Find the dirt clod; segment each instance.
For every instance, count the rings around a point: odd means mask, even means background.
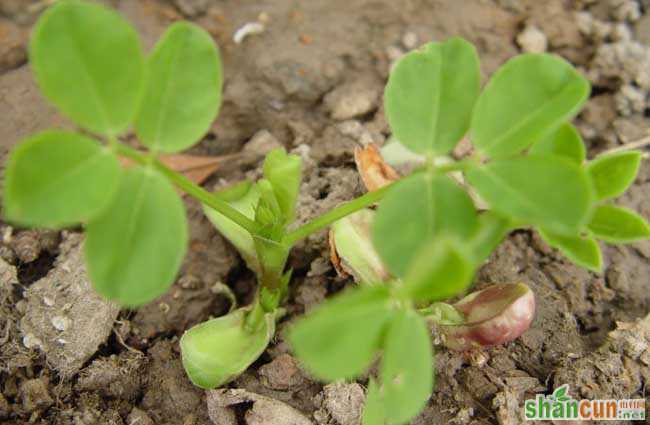
[[[295,409],[277,400],[240,389],[207,390],[207,405],[210,418],[215,425],[233,425],[238,424],[232,420],[240,416],[246,425],[313,425],[312,421]],[[231,413],[226,413],[229,409]]]
[[[39,233],[35,230],[26,230],[14,235],[11,241],[10,245],[19,260],[24,263],[30,263],[38,258],[41,251],[41,247],[39,239]]]
[[[640,319],[633,323],[619,323],[618,329],[609,333],[606,343],[597,350],[582,358],[564,365],[557,370],[554,377],[556,387],[565,383],[569,383],[574,392],[573,397],[578,397],[607,399],[628,398],[642,389],[643,384],[650,376],[650,369],[639,359],[650,344],[650,314],[644,319]]]
[[[24,64],[27,59],[27,49],[28,31],[22,28],[8,20],[0,19],[0,38],[2,38],[2,43],[0,43],[0,72],[16,68]]]
[[[287,390],[293,387],[298,387],[305,383],[305,378],[295,359],[291,356],[287,354],[282,354],[269,363],[261,367],[258,372],[262,378],[264,385],[271,389],[278,390]]]
[[[140,396],[142,384],[141,368],[143,367],[144,359],[143,355],[130,351],[126,351],[117,356],[114,355],[106,358],[100,358],[95,360],[87,367],[81,371],[76,387],[77,391],[97,391],[105,397],[112,398],[117,398],[127,400],[134,400]]]
[[[142,410],[138,408],[133,408],[129,414],[127,418],[126,425],[155,425],[152,419]]]
[[[359,425],[361,422],[362,413],[365,400],[365,392],[362,386],[356,383],[333,383],[325,386],[322,392],[319,396],[321,403],[321,408],[314,413],[314,417],[319,425]]]
[[[336,120],[345,120],[350,119],[367,114],[377,107],[377,103],[381,92],[381,85],[378,81],[374,81],[365,77],[364,79],[344,84],[336,88],[325,96],[324,103],[332,118]]]
[[[26,411],[31,412],[44,410],[51,406],[54,402],[48,391],[48,381],[44,378],[25,380],[20,387],[20,396],[23,407]]]
[[[104,343],[111,332],[113,324],[119,312],[118,306],[103,299],[92,288],[88,278],[82,251],[81,238],[77,235],[69,235],[62,252],[56,261],[55,268],[44,277],[29,287],[25,295],[27,302],[25,315],[20,322],[20,329],[24,336],[23,341],[39,341],[29,346],[37,346],[45,355],[49,363],[65,377],[71,376],[95,353],[100,344]]]

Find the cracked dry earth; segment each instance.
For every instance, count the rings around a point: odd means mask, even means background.
[[[300,200],[299,220],[306,219],[362,192],[352,154],[355,145],[382,142],[390,135],[382,109],[382,89],[393,61],[423,42],[459,35],[476,44],[482,61],[484,81],[505,60],[521,51],[550,51],[569,59],[593,82],[593,94],[577,123],[591,154],[645,137],[650,121],[650,2],[646,0],[466,0],[405,0],[259,1],[213,0],[105,0],[135,24],[149,48],[172,20],[189,18],[209,31],[221,47],[225,70],[225,92],[221,115],[207,136],[191,153],[204,156],[248,152],[247,159],[222,166],[206,183],[208,189],[256,175],[263,152],[281,144],[306,159],[305,182]],[[178,339],[184,328],[226,312],[229,303],[215,288],[216,281],[229,285],[241,303],[250,302],[256,282],[233,249],[213,230],[195,202],[186,200],[191,232],[191,246],[177,281],[167,295],[136,310],[122,310],[92,294],[79,252],[82,237],[77,229],[60,232],[26,230],[0,225],[0,422],[5,424],[222,425],[300,424],[357,425],[365,398],[365,381],[321,385],[301,371],[283,338],[283,331],[295,318],[352,282],[337,278],[329,261],[324,233],[313,236],[294,250],[290,262],[295,271],[287,311],[275,340],[255,364],[227,388],[206,392],[191,386],[179,362]],[[645,398],[650,373],[650,312],[650,242],[605,249],[605,272],[599,276],[571,265],[532,232],[515,232],[500,246],[475,279],[478,288],[499,282],[525,282],[536,292],[539,312],[530,330],[515,342],[480,352],[457,354],[439,347],[436,359],[437,387],[428,404],[412,424],[521,424],[523,401],[567,382],[575,398]],[[26,0],[0,0],[0,158],[25,135],[53,126],[72,126],[43,101],[32,79],[26,55],[28,32],[45,2]],[[645,163],[632,189],[618,201],[650,218],[650,164]],[[266,29],[235,44],[232,36],[244,23],[263,21]]]

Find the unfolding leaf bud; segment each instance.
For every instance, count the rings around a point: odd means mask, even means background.
[[[477,347],[491,346],[512,341],[524,333],[529,327],[533,319],[535,310],[535,299],[534,294],[530,288],[524,284],[498,284],[470,294],[452,306],[465,317],[464,323],[456,325],[439,325],[444,338],[444,344],[449,348],[457,350],[465,350]]]

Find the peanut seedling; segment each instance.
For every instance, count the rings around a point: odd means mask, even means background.
[[[392,70],[384,96],[388,121],[397,141],[420,157],[420,169],[394,183],[375,211],[367,209],[336,222],[331,237],[340,268],[347,270],[360,282],[360,287],[334,297],[292,327],[289,337],[299,358],[313,375],[328,380],[359,378],[378,357],[382,357],[378,377],[370,380],[363,424],[405,424],[423,408],[433,389],[434,365],[428,323],[435,326],[448,348],[463,350],[513,341],[531,325],[535,308],[533,292],[524,284],[498,284],[470,294],[453,305],[443,302],[466,291],[471,286],[476,271],[510,230],[530,227],[577,264],[599,273],[603,265],[598,240],[614,243],[633,242],[650,237],[649,223],[632,211],[611,204],[610,200],[624,193],[639,172],[640,152],[613,153],[585,162],[585,147],[576,129],[568,121],[577,114],[589,95],[590,85],[568,62],[548,54],[522,54],[503,65],[480,93],[479,59],[473,46],[458,38],[441,43],[431,43],[403,57]],[[469,135],[474,153],[456,162],[447,157],[464,135]],[[469,194],[479,196],[478,203]]]
[[[585,149],[577,131],[569,123],[589,96],[589,84],[568,62],[548,54],[525,54],[502,65],[481,93],[478,55],[472,45],[458,38],[426,45],[402,58],[392,72],[385,92],[386,114],[397,142],[422,158],[422,165],[408,176],[341,205],[297,228],[294,223],[302,166],[300,158],[279,149],[266,155],[262,180],[242,183],[212,194],[162,164],[158,155],[183,151],[200,140],[218,114],[221,101],[222,77],[220,55],[211,37],[199,27],[182,21],[171,26],[146,58],[135,31],[117,13],[88,2],[62,0],[43,13],[35,27],[30,48],[30,63],[44,96],[84,132],[51,130],[28,138],[11,152],[5,173],[4,216],[15,225],[63,228],[81,224],[86,234],[85,255],[90,278],[98,293],[127,307],[139,306],[163,294],[176,279],[186,249],[188,236],[184,207],[175,187],[200,201],[217,229],[233,244],[260,282],[253,303],[189,329],[181,339],[183,363],[192,382],[207,389],[230,383],[259,357],[273,337],[292,274],[285,266],[291,249],[298,241],[335,223],[333,230],[339,256],[361,285],[331,299],[291,327],[288,338],[306,369],[318,378],[327,380],[359,378],[381,354],[379,377],[370,379],[364,424],[405,424],[423,408],[434,387],[433,353],[429,325],[435,325],[450,348],[463,349],[512,341],[529,327],[536,304],[531,290],[522,284],[499,284],[471,294],[451,305],[445,302],[469,290],[477,270],[510,230],[532,228],[575,263],[598,273],[603,266],[598,242],[627,243],[650,237],[648,222],[634,212],[611,204],[633,182],[641,162],[640,152],[622,152],[585,161]],[[446,157],[467,133],[474,147],[474,154],[456,162]],[[122,141],[132,127],[144,151],[134,149]],[[124,169],[117,158],[126,157],[137,165]],[[481,211],[469,193],[481,197]],[[449,176],[462,174],[462,183]]]

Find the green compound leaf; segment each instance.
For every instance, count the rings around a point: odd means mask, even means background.
[[[556,131],[550,135],[545,137],[531,147],[529,153],[545,155],[550,154],[561,156],[566,158],[580,165],[584,162],[586,155],[586,151],[585,146],[580,135],[575,127],[569,123],[565,123]]]
[[[381,370],[381,378],[383,385],[383,395],[386,417],[389,424],[402,424],[406,423],[420,412],[425,405],[431,394],[434,382],[433,357],[428,327],[422,318],[415,312],[411,310],[404,310],[397,313],[392,321],[387,333]]]
[[[179,269],[187,247],[188,231],[183,203],[170,183],[161,175],[149,168],[135,167],[126,172],[116,197],[102,215],[89,222],[86,231],[85,251],[89,275],[94,287],[100,294],[125,306],[137,306],[152,300],[166,291],[173,282]]]
[[[393,313],[390,307],[389,289],[383,285],[353,289],[333,298],[317,308],[295,324],[290,330],[288,337],[298,358],[315,377],[325,380],[347,379],[358,376],[370,365],[380,347],[386,326]]]
[[[424,173],[418,173],[399,181],[387,194],[380,204],[372,231],[373,243],[384,262],[393,275],[401,277],[405,275],[413,258],[426,243],[435,237],[448,235],[453,237],[464,238],[471,236],[475,231],[477,224],[476,212],[471,198],[455,183],[448,176],[435,176]]]
[[[590,83],[567,62],[559,57],[547,54],[523,54],[510,60],[496,72],[480,96],[475,107],[471,125],[472,141],[480,152],[490,157],[501,157],[510,156],[519,152],[548,135],[576,114],[589,96],[590,90]]]
[[[270,313],[266,314],[260,327],[251,332],[245,328],[246,309],[239,309],[229,314],[202,323],[185,332],[180,341],[183,365],[191,381],[196,385],[202,388],[213,388],[226,384],[244,372],[264,351],[275,332],[275,315]]]
[[[494,211],[521,223],[535,225],[551,232],[567,235],[576,235],[588,221],[593,201],[593,192],[590,180],[583,169],[566,159],[552,155],[529,155],[531,156],[499,160],[469,170],[466,175],[469,181]]]
[[[94,132],[114,136],[126,130],[134,119],[144,84],[145,68],[143,55],[137,33],[119,14],[106,8],[89,2],[73,1],[60,1],[42,14],[34,29],[30,47],[30,63],[38,83],[45,96],[78,125]]]
[[[256,253],[254,240],[248,231],[234,222],[208,206],[204,205],[204,213],[221,234],[232,243],[242,256],[249,268],[258,274],[261,273],[261,267]],[[260,198],[260,192],[256,185],[250,182],[246,181],[214,194],[214,196],[227,202],[238,211],[250,219],[254,219],[255,215],[255,210]]]
[[[450,151],[463,136],[469,127],[472,110],[480,89],[480,77],[479,60],[475,47],[461,38],[452,38],[442,43],[430,43],[417,50],[407,54],[397,63],[390,75],[385,92],[385,105],[387,117],[394,135],[404,145],[414,152],[423,153],[444,154]]]
[[[136,131],[143,144],[156,151],[175,152],[183,150],[198,142],[209,129],[218,113],[221,101],[222,79],[221,61],[218,50],[211,36],[198,26],[187,22],[177,22],[168,29],[157,44],[148,60],[149,72],[147,87],[136,123]]]
[[[384,402],[377,384],[372,378],[369,381],[362,419],[362,425],[385,425],[385,413]]]
[[[435,238],[421,248],[411,265],[405,278],[403,291],[409,298],[419,301],[436,301],[448,299],[464,291],[472,282],[474,268],[472,258],[469,253],[465,253],[457,244],[443,238]]]
[[[604,205],[598,207],[595,211],[590,223],[589,228],[597,238],[609,243],[617,244],[620,243],[630,243],[649,238],[650,236],[650,226],[644,218],[629,209],[612,205]]]
[[[602,256],[600,248],[596,240],[592,237],[566,236],[550,233],[543,230],[539,230],[540,235],[549,245],[557,249],[561,252],[570,260],[575,264],[597,273],[602,272]]]
[[[637,151],[615,153],[599,157],[587,164],[587,171],[593,182],[596,194],[597,200],[603,200],[613,198],[622,195],[633,182],[639,170],[642,154]]]
[[[79,134],[59,131],[48,131],[32,136],[15,148],[8,159],[5,177],[4,206],[5,217],[10,221],[27,226],[58,228],[88,221],[102,211],[114,195],[119,183],[121,172],[119,163],[115,155],[95,141]]]
[[[299,156],[287,154],[281,147],[280,149],[275,149],[268,153],[264,162],[264,176],[271,184],[280,209],[284,218],[285,224],[291,223],[295,218],[295,208],[300,187],[302,167],[302,161]]]

